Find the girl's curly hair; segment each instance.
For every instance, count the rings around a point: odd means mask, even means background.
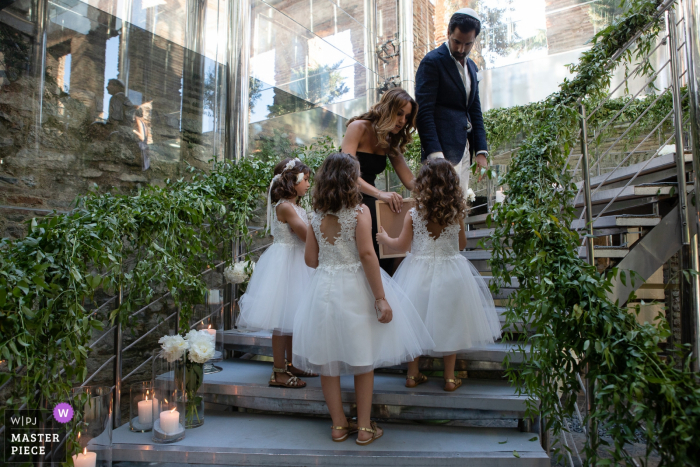
[[[406,147],[412,140],[412,134],[415,130],[416,126],[416,118],[418,110],[418,106],[414,99],[403,89],[398,87],[385,92],[382,96],[379,102],[374,105],[365,113],[351,119],[347,122],[346,126],[356,120],[365,120],[370,121],[378,140],[379,146],[386,150],[388,155],[393,156],[404,153]],[[407,118],[407,122],[400,132],[396,134],[390,133],[395,124],[398,111],[410,102],[412,110]]]
[[[310,174],[310,168],[302,162],[297,161],[292,169],[284,171],[285,166],[294,159],[286,158],[277,164],[274,169],[274,175],[281,174],[281,178],[278,180],[272,183],[270,195],[272,203],[275,203],[281,199],[288,199],[298,196],[295,187],[297,178],[299,173],[304,173],[305,176]],[[297,199],[297,203],[299,203],[301,199]]]
[[[424,218],[441,226],[445,226],[461,221],[466,215],[467,206],[464,198],[458,175],[450,162],[444,159],[434,159],[426,162],[421,168],[415,183],[414,194],[417,204],[417,208]]]
[[[358,179],[360,174],[358,161],[347,153],[333,153],[325,159],[315,176],[315,186],[313,192],[313,207],[314,211],[334,213],[344,208],[353,208],[362,202],[362,196],[359,190]]]

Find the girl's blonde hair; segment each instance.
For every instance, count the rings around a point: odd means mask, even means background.
[[[395,156],[404,153],[406,145],[412,141],[412,134],[415,130],[416,125],[415,121],[418,109],[418,105],[415,101],[406,91],[401,88],[393,88],[383,94],[379,102],[371,107],[367,112],[357,117],[352,118],[347,122],[346,126],[357,120],[365,120],[371,122],[379,143],[379,146],[386,149],[388,155]],[[413,107],[407,119],[406,124],[397,135],[390,132],[394,127],[398,112],[408,103]]]

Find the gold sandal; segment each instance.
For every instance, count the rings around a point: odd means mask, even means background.
[[[342,442],[346,440],[350,435],[358,432],[358,429],[356,421],[348,419],[348,425],[343,427],[344,426],[331,426],[331,430],[344,430],[348,431],[342,436],[337,438],[332,437],[332,441],[337,442]]]
[[[285,360],[285,364],[289,372],[296,376],[309,377],[318,377],[319,375],[315,373],[308,371],[302,370],[295,367],[294,368],[295,371],[296,369],[296,374],[293,370],[289,370],[290,367],[293,367],[292,363]]]
[[[453,389],[448,389],[445,387],[447,386],[443,387],[443,390],[448,392],[452,392],[459,388],[462,384],[462,380],[459,378],[456,378],[452,379],[445,379],[445,384],[451,383],[455,384]]]
[[[276,368],[273,366],[273,371],[270,380],[268,384],[271,387],[296,388],[303,388],[306,386],[306,382],[302,381],[298,377],[293,375],[285,369]],[[277,382],[275,373],[284,373],[291,377],[285,382]]]
[[[373,435],[370,439],[363,441],[357,439],[356,444],[363,446],[369,445],[370,444],[383,436],[383,432],[377,435],[377,431],[378,427],[373,420],[371,423],[371,428],[358,427],[358,431],[363,431],[371,433]]]
[[[413,386],[409,386],[407,380],[405,386],[405,387],[410,388],[414,388],[421,384],[428,382],[428,377],[423,374],[419,372],[417,376],[407,376],[406,379],[414,381],[415,384]]]

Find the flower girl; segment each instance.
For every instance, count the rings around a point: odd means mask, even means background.
[[[331,436],[334,441],[344,441],[350,434],[358,432],[356,444],[367,445],[382,436],[383,430],[370,421],[373,387],[373,370],[378,367],[389,366],[412,360],[434,345],[414,307],[389,276],[380,269],[372,242],[370,213],[366,206],[360,204],[362,198],[358,188],[359,164],[351,155],[336,152],[325,160],[315,178],[313,201],[314,212],[307,235],[305,262],[316,271],[295,318],[293,363],[296,367],[320,373],[323,393],[333,421]],[[339,377],[342,373],[354,375],[357,410],[357,423],[349,423],[343,411]]]
[[[273,372],[269,382],[270,386],[294,388],[303,388],[307,384],[297,376],[318,376],[312,373],[300,371],[287,362],[285,355],[291,362],[292,354],[292,333],[295,314],[298,306],[307,291],[312,272],[304,263],[304,251],[308,221],[307,214],[298,204],[299,199],[305,195],[309,188],[309,168],[298,159],[285,159],[276,166],[268,195],[267,224],[274,238],[272,246],[261,256],[253,273],[245,294],[240,299],[240,315],[236,325],[247,330],[266,330],[272,332]]]
[[[423,319],[436,345],[430,353],[435,356],[443,356],[444,366],[445,391],[454,391],[463,384],[459,378],[453,378],[457,353],[475,346],[494,342],[501,334],[499,319],[486,283],[473,265],[458,252],[467,246],[464,224],[466,205],[456,172],[450,163],[444,159],[429,160],[421,169],[417,178],[414,191],[417,206],[411,209],[405,219],[402,232],[397,239],[390,238],[382,229],[377,234],[377,242],[400,251],[411,251],[397,269],[394,278],[410,299]],[[427,377],[419,372],[417,359],[409,364],[406,387],[414,387],[427,381]]]

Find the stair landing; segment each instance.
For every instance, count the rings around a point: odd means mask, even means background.
[[[488,467],[526,466],[539,467],[550,466],[550,460],[540,446],[535,434],[518,432],[515,428],[473,428],[412,424],[380,423],[385,432],[384,436],[369,446],[360,447],[354,443],[354,436],[342,443],[332,442],[330,438],[330,419],[254,414],[209,410],[203,427],[188,430],[184,439],[176,443],[164,445],[151,442],[151,433],[134,433],[125,425],[113,431],[113,462],[158,463],[172,467],[199,465],[276,466],[342,466],[393,467],[398,465],[410,467],[436,466],[455,467],[459,466]]]

